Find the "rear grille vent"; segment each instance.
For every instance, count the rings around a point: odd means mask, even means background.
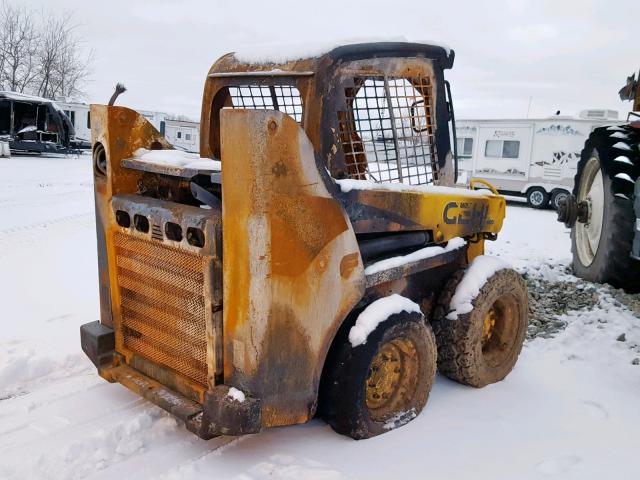
[[[152,229],[151,235],[154,240],[158,240],[162,241],[163,239],[163,234],[161,226],[157,224],[153,224]]]
[[[195,254],[154,242],[117,232],[114,238],[116,255],[117,279],[121,302],[121,330],[124,347],[128,350],[161,365],[168,367],[202,385],[207,386],[206,339],[206,325],[207,311],[210,307],[205,295],[205,258]]]

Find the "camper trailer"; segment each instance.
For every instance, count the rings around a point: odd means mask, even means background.
[[[620,124],[616,110],[584,110],[576,117],[558,115],[544,119],[480,120],[458,120],[456,127],[459,183],[465,184],[472,178],[480,178],[488,181],[503,194],[525,197],[529,205],[535,208],[556,208],[572,190],[577,165],[585,142],[593,129],[605,125]]]
[[[85,146],[90,149],[91,131],[91,125],[90,108],[89,104],[77,102],[58,102],[58,104],[72,123],[75,129],[75,139],[79,146]],[[137,110],[146,119],[157,129],[162,131],[164,122],[167,115],[160,112]]]
[[[11,150],[17,152],[50,153],[69,153],[74,151],[73,140],[75,133],[74,128],[69,119],[56,103],[48,99],[20,93],[1,91],[0,96],[0,141],[8,143]]]

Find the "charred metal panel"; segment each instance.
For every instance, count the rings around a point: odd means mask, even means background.
[[[427,270],[409,269],[405,277],[397,277],[392,274],[382,281],[368,287],[360,305],[365,306],[377,299],[394,294],[398,294],[410,299],[419,304],[423,313],[427,319],[431,318],[436,301],[448,278],[457,270],[464,267],[466,263],[463,250],[459,252],[448,252],[448,263],[442,258],[430,264]],[[384,274],[376,277],[376,281],[383,280]]]
[[[357,234],[385,231],[427,230],[432,232],[432,237],[438,244],[456,237],[464,237],[473,235],[479,232],[498,233],[501,229],[506,207],[504,197],[492,195],[481,196],[471,195],[463,189],[448,189],[444,191],[394,191],[382,189],[376,190],[353,190],[341,196],[354,228]]]
[[[175,384],[186,394],[199,390],[198,399],[202,401],[205,387],[214,385],[218,365],[213,338],[221,325],[215,325],[213,310],[221,301],[221,279],[213,274],[221,269],[221,259],[214,253],[220,251],[220,212],[141,196],[146,172],[129,169],[121,161],[130,158],[138,148],[155,149],[172,148],[145,118],[127,108],[92,105],[91,111],[94,152],[94,175],[102,322],[114,328],[116,340],[116,351],[122,353],[127,362],[134,363],[138,357],[157,362],[158,368],[147,368],[148,375],[159,374],[166,368],[173,372],[170,376],[181,377]],[[195,227],[203,232],[205,243],[201,246],[191,245],[186,237],[188,227]],[[184,231],[185,235],[180,241],[169,238],[166,228],[169,223]],[[197,362],[180,351],[188,344],[197,350]],[[180,179],[166,179],[165,190],[180,189]],[[193,324],[199,338],[194,339],[184,335],[183,328]],[[146,229],[136,223],[136,214],[146,219]],[[184,342],[177,348],[175,341]]]
[[[383,284],[409,277],[414,274],[428,270],[434,269],[443,265],[452,264],[463,264],[465,259],[465,252],[466,248],[459,249],[447,252],[428,258],[407,263],[400,266],[391,268],[367,275],[366,278],[366,284],[367,288],[371,288]]]
[[[318,384],[325,356],[337,328],[361,297],[364,290],[364,276],[355,235],[341,204],[329,193],[316,165],[313,147],[294,120],[278,112],[239,110],[224,110],[221,114],[223,201],[224,383],[235,386],[261,400],[262,425],[271,426],[305,422],[314,414]]]

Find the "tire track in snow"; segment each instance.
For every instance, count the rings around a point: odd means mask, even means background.
[[[18,198],[0,198],[0,208],[33,207],[37,207],[44,204],[48,207],[55,205],[69,203],[75,203],[87,196],[91,196],[91,192],[88,188],[83,190],[71,190],[55,192],[44,192],[46,193],[34,192],[33,196]]]
[[[77,214],[65,216],[54,219],[23,226],[14,227],[0,231],[0,258],[10,255],[17,249],[23,248],[38,242],[51,240],[52,237],[56,237],[73,230],[89,227],[94,225],[94,213],[92,212]]]

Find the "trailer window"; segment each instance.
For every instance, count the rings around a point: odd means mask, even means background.
[[[514,159],[519,158],[520,141],[506,140],[487,140],[485,147],[485,157],[494,158],[507,158]]]
[[[473,150],[473,146],[474,138],[463,138],[457,137],[457,152],[459,157],[464,158],[468,158],[472,157]]]
[[[302,123],[302,100],[298,90],[295,86],[281,85],[262,86],[256,85],[247,85],[245,86],[234,86],[228,87],[233,108],[252,109],[278,110],[294,118],[298,123]]]
[[[427,77],[409,78],[375,77],[354,78],[354,86],[346,88],[346,110],[338,112],[340,140],[344,154],[348,178],[416,185],[432,183],[437,177],[433,97],[431,79]]]
[[[75,126],[75,111],[69,110],[64,110],[64,112],[69,119],[72,125]]]

